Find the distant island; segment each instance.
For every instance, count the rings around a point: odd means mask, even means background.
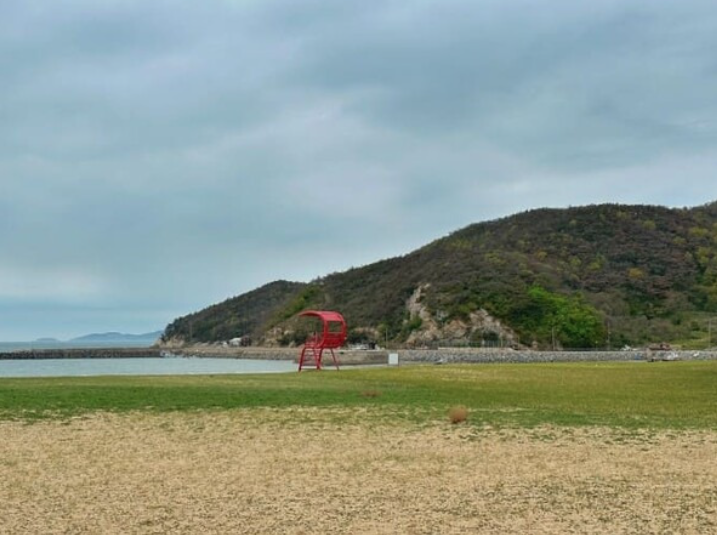
[[[31,341],[7,342],[0,342],[0,351],[11,351],[37,349],[47,350],[52,349],[80,349],[95,348],[99,349],[116,348],[148,348],[157,343],[162,334],[161,330],[140,334],[130,334],[112,331],[114,332],[93,333],[84,335],[71,339],[61,340],[54,337],[40,337]]]
[[[93,333],[70,339],[70,342],[82,342],[80,343],[95,342],[107,343],[110,342],[143,342],[152,343],[159,339],[162,334],[162,331],[155,331],[150,333],[138,334],[131,334],[116,332]]]

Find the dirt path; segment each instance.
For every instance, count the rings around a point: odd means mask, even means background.
[[[479,430],[437,422],[423,428],[339,422],[309,414],[277,415],[271,412],[254,410],[196,414],[99,416],[65,422],[0,422],[0,534],[104,533],[253,533],[323,534],[330,533],[587,533],[717,533],[717,433],[671,433],[630,435],[606,430],[563,430],[513,431]]]

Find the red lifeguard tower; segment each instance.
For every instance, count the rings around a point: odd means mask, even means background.
[[[333,349],[339,349],[345,343],[347,336],[347,326],[343,317],[340,313],[332,311],[322,311],[308,310],[299,314],[299,316],[307,316],[319,318],[322,323],[322,330],[311,335],[307,339],[302,349],[299,361],[298,372],[311,363],[316,370],[320,370],[322,366],[322,356],[325,349],[329,350],[337,370],[340,368]]]

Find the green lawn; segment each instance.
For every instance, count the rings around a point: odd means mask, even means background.
[[[242,375],[12,379],[0,379],[0,418],[66,417],[91,412],[219,410],[246,407],[286,408],[291,407],[371,408],[366,418],[424,420],[443,417],[452,405],[464,405],[470,409],[470,424],[526,427],[544,424],[567,425],[601,425],[630,428],[717,429],[717,362],[672,362],[668,363],[615,363],[411,366],[388,368],[258,375]]]

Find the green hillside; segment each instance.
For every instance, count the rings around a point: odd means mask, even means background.
[[[413,345],[444,343],[487,345],[503,344],[584,348],[630,345],[667,341],[701,348],[708,343],[711,313],[717,317],[717,203],[691,209],[671,209],[655,206],[602,205],[562,209],[533,210],[502,219],[468,226],[409,254],[323,277],[307,284],[276,282],[173,322],[165,332],[165,339],[211,342],[248,334],[257,343],[298,343],[304,333],[294,314],[305,308],[328,308],[342,311],[351,328],[351,339]]]
[[[207,342],[230,339],[242,336],[248,336],[253,339],[259,339],[263,336],[265,326],[276,312],[290,308],[292,297],[308,285],[300,283],[281,281],[276,281],[255,290],[175,320],[165,330],[162,336],[163,341]]]

